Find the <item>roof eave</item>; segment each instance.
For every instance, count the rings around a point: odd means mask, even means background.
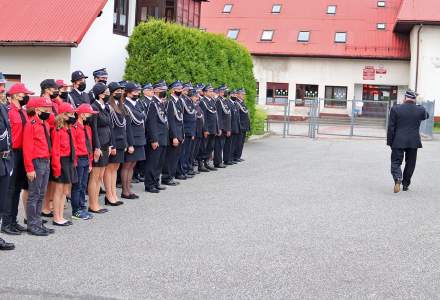
[[[408,55],[408,57],[385,56],[382,57],[378,56],[366,56],[344,55],[336,55],[314,54],[300,54],[278,53],[261,53],[251,52],[251,55],[256,56],[282,57],[292,57],[315,58],[328,58],[351,59],[366,59],[389,60],[397,60],[410,61],[411,59]]]
[[[413,26],[420,25],[440,25],[440,20],[397,20],[393,30],[394,30],[394,32],[402,33],[406,33],[410,32]]]
[[[0,46],[5,47],[29,46],[30,47],[40,46],[49,47],[72,47],[70,48],[78,47],[78,43],[74,42],[70,42],[62,41],[63,42],[55,41],[0,41]]]

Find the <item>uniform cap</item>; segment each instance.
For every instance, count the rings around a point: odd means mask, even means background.
[[[169,88],[172,89],[183,88],[183,85],[181,81],[179,80],[176,81],[170,84]]]
[[[75,110],[72,105],[66,102],[62,102],[64,103],[61,103],[58,109],[58,113],[74,113],[75,111]]]
[[[92,114],[98,114],[98,112],[93,110],[92,106],[90,104],[84,103],[83,103],[76,109],[76,113],[79,114],[87,113]]]
[[[134,91],[141,90],[140,84],[139,86],[137,83],[133,82],[127,82],[126,86],[125,87],[126,92],[130,92]]]
[[[205,91],[205,92],[209,90],[213,90],[213,88],[211,84],[206,84],[208,85],[204,86],[203,91]]]
[[[124,89],[124,88],[120,83],[116,82],[111,82],[108,86],[110,93],[112,93],[117,90],[120,89]]]
[[[405,96],[406,98],[415,100],[417,98],[418,94],[415,92],[411,90],[407,90],[405,94]]]
[[[27,95],[32,95],[35,93],[27,89],[23,83],[17,83],[13,85],[9,88],[9,89],[7,93],[10,95],[12,95],[20,93],[29,94]]]
[[[168,87],[165,81],[163,80],[162,80],[158,82],[153,85],[153,88],[155,89],[166,90],[164,91],[168,90]]]
[[[89,78],[88,77],[84,75],[82,71],[74,71],[71,76],[71,81],[73,82],[84,78],[85,79]]]
[[[100,77],[108,77],[108,73],[106,69],[107,68],[101,68],[103,69],[99,69],[92,72],[94,73],[92,73],[95,78]]]
[[[95,97],[96,98],[98,98],[98,96],[106,91],[107,87],[106,85],[100,82],[98,82],[93,86],[92,90]]]
[[[194,88],[191,82],[189,82],[184,84],[183,83],[183,88],[186,89],[193,89]]]
[[[198,96],[197,90],[195,89],[190,89],[188,93],[189,98],[190,97],[194,96]]]
[[[46,107],[52,107],[52,102],[50,99],[43,97],[38,97],[34,98],[31,98],[27,104],[27,108],[31,108]]]
[[[150,83],[145,83],[142,88],[144,90],[149,90],[153,89],[153,85]]]
[[[67,87],[68,87],[72,85],[68,84],[61,79],[57,80],[56,79],[56,83],[58,87],[58,88]]]

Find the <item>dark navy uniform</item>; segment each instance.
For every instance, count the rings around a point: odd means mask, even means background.
[[[204,116],[203,111],[200,106],[200,101],[198,101],[195,106],[196,114],[196,124],[195,139],[193,144],[192,153],[192,162],[193,166],[194,164],[197,159],[199,167],[200,168],[201,167],[203,163],[200,157],[202,151],[201,151],[204,140],[204,135],[203,137],[204,129]]]
[[[88,94],[85,92],[80,92],[79,90],[75,89],[74,89],[69,93],[68,98],[68,102],[75,106],[76,107],[84,103],[90,104],[91,103],[89,94]]]
[[[215,141],[215,137],[219,132],[219,128],[217,110],[215,100],[205,96],[200,100],[200,106],[203,112],[205,119],[204,127],[204,131],[208,132],[208,137],[204,139],[204,152],[201,158],[204,160],[206,165],[208,161],[212,155],[214,148]]]
[[[196,131],[196,123],[197,123],[195,106],[192,100],[188,96],[182,95],[181,97],[181,101],[184,108],[184,113],[183,117],[185,140],[183,146],[181,157],[179,163],[179,173],[185,175],[189,173],[189,175],[193,175],[193,168],[191,160],[191,150],[193,147],[195,141]]]
[[[169,144],[169,127],[164,104],[154,95],[147,109],[146,126],[146,137],[147,141],[146,150],[147,151],[145,169],[145,179],[144,183],[146,191],[156,190],[159,185],[160,176],[165,160],[167,147]],[[158,143],[159,147],[154,150],[152,147],[152,143]]]
[[[235,102],[239,109],[240,121],[240,131],[237,143],[234,150],[233,158],[235,161],[239,161],[243,160],[241,158],[245,141],[246,139],[246,134],[251,130],[250,125],[250,121],[249,112],[244,101],[243,101],[239,99]]]
[[[0,192],[0,218],[5,212],[5,205],[7,204],[6,197],[8,197],[8,193],[9,183],[10,177],[13,171],[13,164],[11,138],[11,130],[8,117],[8,113],[7,108],[4,104],[0,104]],[[0,250],[10,250],[14,248],[14,244],[7,243],[2,239],[0,237]]]
[[[216,106],[218,117],[219,128],[223,134],[216,136],[215,140],[214,159],[214,167],[222,167],[224,159],[223,156],[224,147],[226,139],[231,133],[231,111],[227,103],[228,100],[220,96],[216,100]]]
[[[415,104],[415,102],[410,101],[403,104],[393,106],[390,112],[387,136],[387,145],[391,147],[392,151],[391,158],[391,173],[396,184],[401,182],[404,188],[408,188],[411,183],[411,179],[416,166],[417,152],[418,148],[422,148],[420,133],[420,125],[422,121],[428,119],[429,115],[424,107]],[[404,171],[402,175],[401,167],[404,157],[406,162]]]
[[[227,99],[226,102],[231,112],[231,137],[226,137],[223,155],[224,164],[229,165],[233,164],[233,154],[235,150],[235,147],[238,143],[240,135],[240,114],[238,105],[232,99]]]
[[[135,150],[132,154],[126,153],[126,157],[125,161],[127,162],[140,161],[145,160],[145,148],[146,143],[145,128],[145,120],[144,107],[142,103],[138,100],[134,101],[127,97],[125,101],[125,106],[128,112],[128,116],[130,121],[131,130],[128,133],[128,140],[131,140]],[[130,134],[132,135],[130,138]]]
[[[179,158],[182,147],[184,140],[183,113],[184,108],[181,101],[176,96],[172,95],[167,100],[166,104],[166,108],[169,125],[169,134],[170,144],[167,149],[166,162],[162,174],[162,182],[166,184],[173,181],[176,175]],[[172,141],[175,137],[179,142],[179,146],[173,146]]]
[[[109,163],[118,163],[120,164],[125,162],[125,153],[126,149],[134,144],[131,123],[128,115],[126,115],[122,112],[118,112],[111,107],[110,106],[110,110],[112,119],[112,144],[116,151],[116,155],[109,157]]]
[[[92,122],[91,126],[92,130],[92,143],[93,149],[99,149],[103,152],[99,160],[93,162],[93,166],[98,167],[104,167],[108,164],[109,154],[109,148],[113,146],[112,126],[113,126],[110,110],[108,104],[102,104],[98,101],[95,101],[92,105],[93,109],[99,113],[93,116],[92,117]]]

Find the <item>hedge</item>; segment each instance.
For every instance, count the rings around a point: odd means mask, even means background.
[[[236,42],[221,35],[209,33],[156,19],[151,19],[147,22],[141,23],[135,28],[127,46],[128,56],[125,69],[125,79],[142,83],[149,82],[156,82],[163,79],[169,83],[178,79],[185,82],[190,81],[194,83],[210,83],[215,86],[225,83],[232,89],[244,87],[247,92],[246,103],[250,111],[252,124],[254,124],[256,91],[256,83],[253,73],[253,64],[251,56],[247,49]]]

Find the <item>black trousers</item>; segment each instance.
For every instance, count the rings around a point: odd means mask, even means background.
[[[199,159],[200,155],[203,150],[201,150],[201,148],[203,144],[203,138],[197,137],[196,137],[192,146],[191,153],[192,157],[191,158],[191,162],[193,166],[195,161],[199,161],[202,159]]]
[[[176,176],[177,166],[179,161],[179,157],[181,152],[182,146],[180,143],[177,147],[171,145],[167,146],[165,163],[162,170],[162,182],[168,182],[172,180]]]
[[[179,158],[179,162],[177,172],[177,174],[182,175],[187,174],[191,169],[192,171],[192,162],[191,157],[194,140],[192,140],[192,136],[186,136],[184,141],[182,145],[182,150]]]
[[[203,139],[203,143],[204,149],[203,154],[201,157],[202,160],[207,161],[211,159],[214,150],[215,144],[215,139],[216,135],[214,134],[209,134],[208,137]]]
[[[141,175],[139,176],[144,176],[145,166],[146,163],[145,160],[141,160],[143,161],[137,161],[136,165],[134,169],[134,176]]]
[[[160,146],[154,151],[149,143],[146,147],[146,153],[145,170],[144,174],[145,178],[144,184],[146,188],[151,188],[159,185],[160,176],[165,160],[167,146]]]
[[[18,209],[21,191],[28,188],[27,179],[26,173],[24,168],[23,153],[21,149],[19,150],[14,150],[14,163],[12,176],[10,177],[8,189],[2,190],[0,192],[8,195],[5,201],[4,210],[4,214],[2,223],[2,227],[8,226],[17,222]],[[7,190],[7,193],[5,191]]]
[[[234,145],[233,146],[234,149],[233,154],[233,159],[236,160],[241,158],[246,138],[246,132],[242,131],[237,135],[236,135],[234,139],[233,140]]]
[[[217,136],[215,137],[214,154],[214,164],[215,166],[220,165],[223,161],[223,152],[225,144],[226,138],[226,134],[222,134],[221,136]]]
[[[7,191],[9,186],[10,176],[8,175],[4,175],[6,176],[0,176],[0,219],[4,218],[3,219],[3,223],[5,219],[5,217],[8,218],[6,210],[8,209],[8,203],[9,199],[8,198],[8,194],[5,192]]]
[[[231,137],[226,137],[225,140],[224,148],[223,149],[223,160],[225,163],[230,162],[232,161],[233,143],[233,135],[229,136]]]
[[[392,149],[391,158],[391,173],[395,181],[402,181],[403,186],[409,186],[411,183],[411,179],[413,175],[416,166],[417,154],[418,149]],[[405,166],[403,174],[401,168],[404,158],[405,160]]]

